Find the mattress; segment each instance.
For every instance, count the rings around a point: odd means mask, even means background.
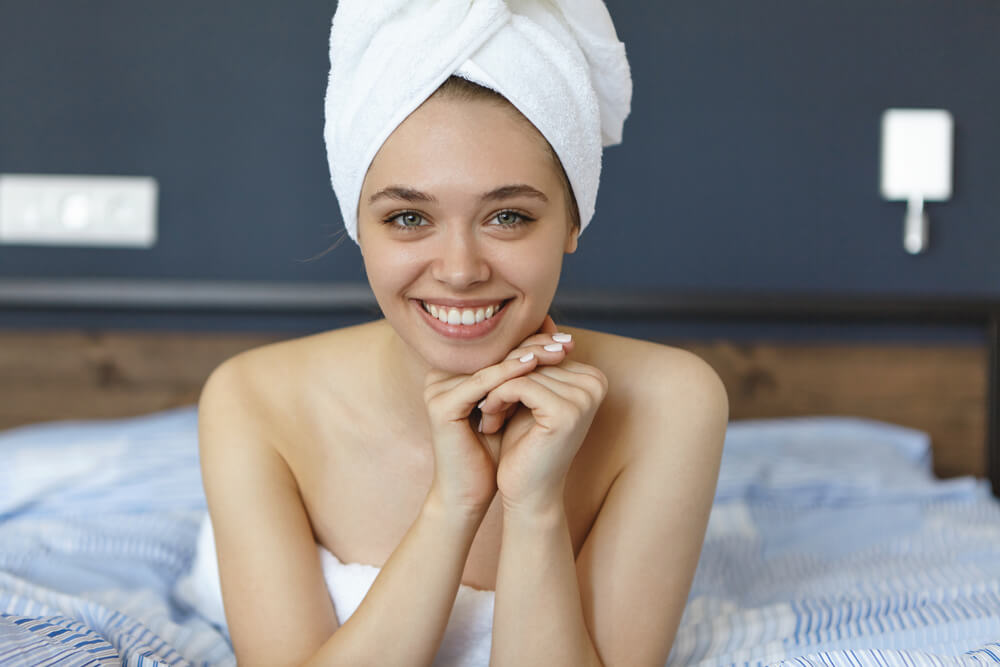
[[[985,481],[966,477],[940,481],[931,474],[928,434],[882,422],[850,417],[813,417],[789,419],[733,421],[728,431],[718,486],[702,554],[667,665],[964,665],[1000,663],[1000,506]],[[226,631],[186,606],[177,586],[193,559],[198,527],[206,509],[198,469],[196,409],[192,406],[128,419],[54,422],[0,431],[0,665],[235,665]]]

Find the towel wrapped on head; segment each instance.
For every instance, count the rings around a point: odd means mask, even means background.
[[[499,92],[530,121],[549,142],[563,166],[578,204],[581,232],[594,214],[603,147],[621,142],[623,123],[630,110],[632,85],[628,61],[603,0],[340,0],[333,20],[330,41],[331,68],[327,92],[325,137],[331,178],[348,234],[357,242],[357,208],[364,178],[374,157],[389,135],[452,74]]]

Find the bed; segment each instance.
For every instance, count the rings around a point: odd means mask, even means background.
[[[726,345],[696,350],[716,365],[730,389],[733,407],[718,487],[701,558],[668,665],[951,665],[1000,664],[1000,504],[993,492],[993,351],[961,351],[938,366],[982,371],[980,416],[972,426],[950,413],[934,421],[915,394],[907,395],[929,427],[861,414],[811,414],[819,404],[844,413],[831,403],[807,403],[747,413],[743,406],[762,367],[779,387],[782,373],[805,362],[782,365],[780,353],[764,365],[762,349]],[[4,333],[0,364],[13,378],[29,347],[33,355],[85,359],[88,368],[99,368],[103,390],[156,397],[126,416],[109,416],[96,409],[76,418],[40,419],[0,430],[0,665],[235,665],[225,631],[195,613],[186,601],[185,576],[205,508],[197,461],[197,415],[190,392],[211,365],[234,349],[190,335],[50,334]],[[936,423],[952,425],[951,437],[975,452],[966,468],[943,452]],[[143,373],[173,378],[167,393],[143,385],[131,356],[159,361]],[[202,359],[188,386],[177,381],[174,358]],[[923,349],[898,367],[909,369],[902,382],[915,385],[913,369],[935,356]],[[930,374],[934,391],[976,383],[947,379],[940,369]],[[755,359],[741,377],[730,377],[732,359]],[[953,391],[940,409],[978,402]],[[857,359],[853,375],[872,365],[873,351]],[[242,336],[231,346],[246,347],[263,341]],[[67,362],[56,362],[51,373],[73,373]],[[840,365],[855,363],[841,350],[833,351]],[[887,356],[878,351],[883,376]]]

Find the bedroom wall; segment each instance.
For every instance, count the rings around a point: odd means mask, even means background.
[[[637,2],[610,0],[609,5],[632,62],[636,94],[623,145],[607,149],[596,219],[565,266],[564,287],[582,292],[597,287],[627,292],[705,290],[1000,297],[1000,160],[1000,76],[1000,4],[991,0],[866,0],[798,0]],[[155,3],[0,0],[0,173],[145,174],[159,179],[159,242],[149,250],[0,246],[0,281],[111,279],[257,282],[340,286],[364,282],[360,257],[350,242],[312,262],[336,237],[341,223],[328,181],[321,134],[329,20],[336,2],[277,3],[260,0]],[[928,207],[932,222],[929,253],[911,257],[901,249],[903,204],[881,201],[878,189],[879,114],[888,107],[939,107],[951,110],[956,120],[954,199]],[[218,314],[169,307],[150,314],[48,307],[0,300],[0,327],[55,326],[313,330],[371,316],[363,312]],[[603,327],[641,334],[660,331],[665,323],[609,323]],[[682,335],[735,331],[731,326],[693,323]],[[973,329],[957,327],[931,334],[937,338],[979,336]],[[920,337],[925,330],[903,327],[896,333]],[[767,325],[750,325],[745,335],[758,335]],[[847,336],[858,327],[839,327],[834,333]]]

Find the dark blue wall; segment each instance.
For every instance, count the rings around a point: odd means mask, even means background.
[[[662,2],[612,0],[609,5],[632,62],[636,94],[623,145],[607,149],[596,217],[564,270],[564,286],[579,288],[828,290],[1000,296],[1000,22],[1000,3],[993,0],[690,0]],[[342,228],[327,174],[322,133],[329,21],[336,2],[283,3],[258,0],[98,1],[0,0],[0,172],[152,175],[160,184],[159,241],[152,250],[0,247],[0,278],[116,278],[277,281],[364,281],[360,257],[350,241],[316,261],[304,261],[326,249]],[[956,124],[954,197],[948,203],[932,204],[930,251],[914,258],[902,250],[903,204],[882,202],[878,186],[880,114],[888,107],[938,107],[952,110]],[[59,322],[93,322],[94,314],[77,313]]]

